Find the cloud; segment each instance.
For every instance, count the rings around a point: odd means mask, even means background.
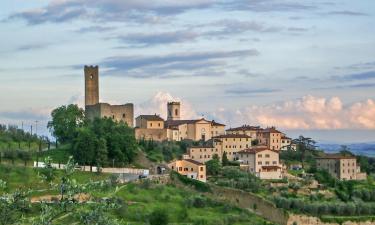
[[[95,21],[124,21],[153,22],[158,21],[160,16],[175,15],[193,9],[200,9],[208,7],[213,4],[213,0],[192,0],[188,1],[170,0],[156,0],[152,1],[144,0],[129,0],[125,1],[121,0],[52,0],[47,6],[40,8],[35,8],[12,14],[8,19],[15,19],[19,18],[25,20],[30,24],[39,24],[47,22],[58,23],[70,21],[77,19],[83,19]]]
[[[99,64],[109,69],[108,70],[107,75],[118,76],[125,76],[137,78],[142,78],[157,77],[162,78],[180,76],[204,76],[204,72],[210,71],[215,72],[223,70],[226,64],[226,60],[233,58],[242,58],[259,55],[258,51],[254,49],[249,49],[247,50],[221,51],[193,52],[189,53],[179,53],[163,55],[149,56],[121,56],[111,57],[106,59]]]
[[[370,88],[375,87],[375,83],[360,83],[356,84],[342,85],[338,85],[329,87],[315,88],[318,90],[331,89],[329,90],[333,89],[337,89],[354,88]]]
[[[371,62],[363,62],[354,64],[347,66],[339,67],[335,67],[335,69],[343,69],[360,70],[375,70],[375,61]]]
[[[301,1],[285,1],[271,0],[253,1],[249,2],[248,0],[233,0],[229,1],[223,1],[221,4],[223,7],[229,10],[249,11],[260,12],[276,12],[274,11],[282,12],[310,10],[316,9],[317,7],[316,6],[304,3],[301,3]]]
[[[76,32],[81,33],[100,32],[98,33],[104,32],[111,31],[115,29],[115,27],[105,26],[86,26],[88,27],[83,27],[77,30],[76,31]]]
[[[157,114],[161,116],[162,118],[167,119],[167,102],[176,101],[181,102],[181,119],[197,119],[198,117],[197,113],[196,112],[193,108],[191,104],[187,101],[171,95],[171,94],[167,92],[159,91],[150,99],[138,105],[136,105],[135,110],[136,110],[135,115],[153,114]]]
[[[5,119],[3,120],[20,121],[30,121],[41,120],[39,121],[47,120],[49,117],[51,110],[50,108],[31,108],[27,109],[23,109],[15,111],[8,110],[0,111],[0,118]]]
[[[311,96],[309,95],[296,100],[267,105],[252,105],[239,109],[228,109],[222,108],[212,113],[214,117],[221,119],[222,122],[233,125],[250,124],[265,126],[276,126],[282,129],[375,129],[375,101],[371,99],[346,105],[343,104],[340,98],[336,97],[328,98]]]
[[[250,88],[239,87],[235,88],[229,89],[225,91],[228,95],[229,94],[237,96],[248,96],[261,94],[265,94],[278,92],[282,91],[280,89],[262,88]]]
[[[364,80],[374,79],[375,77],[375,71],[368,71],[364,72],[358,73],[344,75],[342,76],[332,76],[331,78],[335,80],[344,81]]]
[[[354,11],[347,10],[343,10],[341,11],[332,11],[325,13],[328,15],[337,15],[352,16],[368,16],[368,14],[366,13]]]
[[[182,30],[180,31],[167,32],[157,33],[150,33],[152,34],[144,33],[139,33],[131,34],[123,36],[118,36],[117,38],[123,42],[127,43],[128,44],[134,44],[143,46],[147,46],[163,44],[176,43],[187,42],[187,41],[191,42],[195,40],[199,35],[200,34],[190,31],[186,30]]]

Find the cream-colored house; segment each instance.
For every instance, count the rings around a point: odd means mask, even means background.
[[[252,140],[250,136],[243,134],[224,134],[226,135],[221,135],[213,137],[213,146],[215,150],[218,149],[218,152],[221,153],[219,156],[221,158],[223,153],[226,152],[228,160],[233,161],[235,158],[235,153],[242,150],[250,147],[251,145],[251,140]]]
[[[280,150],[286,150],[290,149],[291,150],[296,151],[297,147],[296,144],[293,143],[291,138],[288,137],[283,134],[282,133],[281,142],[281,146]]]
[[[279,161],[279,151],[269,149],[267,146],[255,146],[238,152],[236,154],[236,158],[242,166],[246,165],[248,171],[253,173],[261,179],[282,179],[282,167]]]
[[[192,179],[195,179],[204,182],[206,182],[206,167],[204,164],[191,159],[184,159],[180,160],[177,160],[168,164],[168,167],[173,170],[179,173],[180,174]]]
[[[317,168],[325,170],[334,177],[341,180],[351,180],[366,179],[366,173],[361,173],[360,171],[360,167],[361,166],[357,165],[357,161],[355,156],[346,156],[338,154],[327,154],[324,156],[316,158]]]
[[[210,160],[212,160],[215,154],[221,159],[222,153],[220,148],[211,147],[203,146],[198,146],[194,147],[190,147],[187,149],[187,153],[184,158],[188,158],[199,162],[204,163]]]
[[[136,118],[135,136],[137,140],[142,140],[140,139],[149,140],[159,141],[168,140],[174,140],[168,138],[170,134],[168,130],[164,128],[164,121],[160,116],[155,114],[156,115],[141,115]]]

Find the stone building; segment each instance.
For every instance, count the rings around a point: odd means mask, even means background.
[[[243,125],[243,126],[232,128],[231,128],[227,130],[226,131],[227,134],[244,134],[250,136],[253,140],[257,139],[257,134],[263,129],[259,126],[257,126]]]
[[[97,117],[100,118],[106,117],[111,118],[116,121],[121,121],[127,124],[128,126],[133,127],[134,115],[134,105],[131,103],[120,105],[111,105],[107,103],[99,103],[99,66],[84,66],[85,86],[85,113],[87,118],[91,120]]]
[[[282,168],[279,161],[279,152],[275,150],[271,150],[268,146],[255,146],[250,148],[249,148],[236,152],[236,159],[240,162],[241,166],[251,173],[253,173],[261,179],[282,179]]]
[[[194,120],[181,120],[180,113],[180,108],[181,104],[178,102],[168,102],[167,105],[167,120],[165,121],[159,116],[158,121],[165,126],[160,126],[155,123],[158,127],[145,126],[140,123],[142,122],[137,123],[136,129],[135,131],[137,139],[157,140],[158,141],[168,140],[179,141],[189,139],[187,140],[199,141],[201,140],[206,141],[212,138],[213,135],[218,134],[225,134],[225,125],[218,123],[214,121],[210,121],[203,118]],[[151,118],[156,117],[153,115],[142,115],[136,119],[140,121],[142,117],[144,122],[146,119],[148,124],[152,124]]]
[[[269,127],[271,128],[267,128],[260,130],[257,134],[257,138],[259,141],[259,145],[264,145],[273,150],[281,150],[281,147],[282,143],[281,139],[284,134],[278,130],[274,127]]]
[[[172,162],[167,165],[170,169],[175,171],[182,175],[183,175],[189,178],[198,180],[204,182],[206,182],[206,167],[204,164],[191,159],[183,159],[181,160],[177,160]]]
[[[329,174],[337,179],[344,180],[359,180],[366,179],[366,174],[360,172],[360,167],[361,166],[357,165],[357,161],[355,156],[350,156],[338,154],[325,154],[324,156],[316,158],[317,164],[317,169],[326,170]]]

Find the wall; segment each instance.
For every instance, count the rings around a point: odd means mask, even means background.
[[[134,123],[134,107],[131,103],[123,105],[112,105],[105,103],[97,103],[99,104],[88,106],[86,106],[86,110],[85,112],[88,119],[92,120],[95,118],[105,117],[112,118],[117,121],[122,121],[128,124],[128,126],[133,127]]]
[[[326,223],[322,222],[319,218],[310,216],[303,215],[299,215],[291,214],[289,217],[289,219],[287,225],[341,225],[337,223]],[[344,225],[374,225],[375,223],[375,222],[368,221],[366,222],[354,222],[348,221],[341,224]]]
[[[153,129],[139,128],[135,128],[135,138],[138,140],[142,139],[149,140],[160,141],[167,140],[167,129]]]

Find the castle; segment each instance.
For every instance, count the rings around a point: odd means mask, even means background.
[[[97,117],[101,118],[104,117],[111,118],[116,121],[121,121],[127,124],[128,126],[133,127],[134,125],[134,106],[131,102],[123,105],[111,105],[107,103],[99,103],[99,66],[84,66],[85,85],[85,109],[86,117],[91,120]]]

